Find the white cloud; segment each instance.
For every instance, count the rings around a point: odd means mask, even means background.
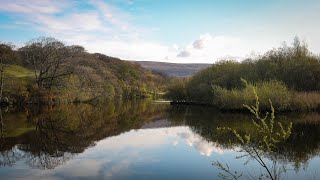
[[[205,140],[199,135],[195,133],[188,127],[181,126],[181,127],[160,128],[154,129],[142,129],[135,131],[131,131],[114,137],[108,138],[102,141],[98,142],[96,146],[99,146],[99,148],[94,148],[100,151],[105,151],[103,152],[111,151],[116,154],[126,152],[126,149],[142,149],[146,150],[149,149],[156,148],[165,144],[171,144],[174,146],[180,145],[179,141],[185,143],[194,147],[199,153],[199,154],[209,156],[213,153],[223,154],[223,150],[218,147],[213,143]],[[87,154],[95,155],[100,153],[94,151],[88,150]]]
[[[196,40],[193,44],[193,47],[196,49],[203,49],[204,47],[204,41],[201,39]]]
[[[212,39],[212,36],[209,34],[203,34],[205,35],[201,35],[200,38],[194,41],[193,46],[195,49],[202,49],[206,46],[204,45],[208,45],[206,43]]]
[[[179,57],[185,62],[210,62],[212,63],[219,60],[224,59],[230,59],[239,60],[244,58],[250,51],[250,46],[242,46],[245,42],[241,39],[237,37],[229,36],[213,36],[207,32],[206,34],[200,35],[199,39],[194,40],[193,43],[187,44],[184,49],[180,50],[176,56]]]
[[[141,40],[130,40],[126,41],[119,39],[99,39],[101,40],[94,39],[90,39],[92,40],[86,42],[86,44],[83,44],[89,51],[94,52],[99,52],[104,53],[111,56],[119,57],[126,60],[147,60],[158,61],[165,58],[166,56],[164,55],[168,55],[172,54],[168,49],[168,47],[164,45],[154,42],[147,41]],[[166,58],[169,59],[169,56]]]
[[[65,33],[72,32],[70,33],[76,34],[76,32],[87,31],[94,31],[98,30],[100,31],[104,30],[104,29],[98,15],[97,14],[92,12],[93,13],[76,13],[68,15],[61,17],[57,17],[46,15],[36,15],[33,20],[33,22],[38,24],[43,30],[48,32]]]
[[[93,177],[97,176],[102,165],[105,165],[109,162],[104,160],[88,159],[77,159],[75,160],[70,162],[63,166],[58,167],[55,171],[59,173],[68,174],[68,176],[77,177]]]
[[[98,11],[102,14],[102,18],[107,21],[111,24],[122,30],[129,30],[131,25],[130,26],[129,19],[129,15],[123,12],[114,6],[108,4],[101,0],[91,0],[90,3],[94,5]]]
[[[188,50],[184,50],[180,52],[177,54],[177,57],[190,57],[191,55],[191,54]]]
[[[157,42],[149,41],[142,39],[130,39],[130,37],[124,39],[122,38],[92,37],[87,37],[82,40],[80,38],[74,39],[70,39],[70,43],[76,41],[87,48],[91,52],[98,52],[128,60],[162,61],[166,62],[187,63],[197,63],[214,62],[223,59],[232,59],[239,60],[244,58],[251,52],[251,48],[248,46],[243,46],[244,41],[237,37],[225,36],[212,36],[208,34],[199,37],[203,43],[202,49],[196,48],[195,49],[192,43],[181,46],[176,44],[172,45],[161,44]]]
[[[1,3],[0,10],[3,11],[18,13],[33,14],[39,14],[37,13],[46,14],[51,14],[60,12],[71,5],[70,3],[62,0],[58,0],[54,1],[50,0],[40,0],[42,1],[36,0],[2,0]]]
[[[0,11],[8,13],[16,21],[9,24],[1,24],[0,26],[9,30],[19,27],[28,28],[32,28],[36,31],[41,32],[40,34],[55,37],[70,44],[78,44],[83,46],[91,52],[98,52],[124,59],[137,60],[174,62],[185,63],[212,63],[221,59],[230,58],[239,60],[247,56],[250,52],[254,51],[260,54],[265,52],[273,47],[277,47],[283,40],[291,41],[294,35],[298,35],[307,40],[312,51],[317,52],[320,46],[318,34],[320,25],[313,20],[319,16],[319,11],[315,11],[318,6],[311,7],[312,11],[303,12],[303,16],[299,13],[292,13],[293,10],[283,11],[277,11],[270,17],[269,10],[257,15],[258,17],[252,21],[248,22],[242,21],[237,21],[238,30],[231,31],[232,35],[225,34],[223,35],[209,33],[201,34],[197,39],[190,39],[189,43],[183,44],[177,42],[173,45],[148,39],[147,37],[154,32],[161,32],[163,27],[149,27],[137,26],[134,22],[140,17],[135,17],[127,11],[115,5],[119,3],[134,6],[138,4],[131,0],[119,0],[115,1],[95,0],[82,1],[66,0],[1,0]],[[85,5],[91,8],[84,9]],[[225,32],[230,32],[227,28]]]
[[[201,155],[209,156],[213,153],[223,154],[224,153],[223,149],[220,148],[214,145],[214,143],[204,140],[200,135],[196,134],[191,131],[187,131],[183,132],[177,133],[180,138],[185,140],[185,143],[189,145],[189,146],[193,146]]]
[[[163,61],[168,62],[180,62],[185,63],[214,61],[222,57],[239,56],[243,56],[249,52],[240,45],[240,41],[237,37],[223,36],[214,36],[208,33],[201,35],[190,44],[177,44],[169,45],[150,40],[145,38],[145,34],[153,31],[153,29],[148,29],[141,27],[137,27],[131,23],[131,15],[114,6],[109,2],[98,0],[82,1],[78,2],[70,1],[60,1],[46,0],[40,1],[18,0],[4,0],[1,5],[0,10],[10,12],[17,16],[23,17],[24,21],[20,20],[14,23],[17,26],[32,27],[39,31],[68,43],[69,44],[78,44],[83,46],[90,52],[97,52],[127,60]],[[84,11],[78,8],[79,3],[85,3],[94,8],[89,10]]]
[[[144,34],[150,30],[140,27],[134,26],[130,21],[131,15],[114,6],[110,3],[100,0],[91,0],[86,3],[95,9],[80,12],[77,6],[80,2],[44,0],[39,1],[17,0],[6,0],[1,3],[0,11],[5,11],[13,13],[17,16],[23,17],[24,21],[20,20],[14,23],[17,26],[30,26],[46,34],[57,38],[70,44],[78,44],[83,46],[90,52],[97,52],[129,60],[163,61],[172,62],[205,62],[225,56],[230,55],[234,56],[239,54],[233,53],[231,46],[236,44],[234,38],[218,36],[213,37],[209,34],[200,35],[199,39],[196,39],[193,43],[180,46],[176,44],[168,45],[153,41],[144,38]]]
[[[69,179],[82,178],[99,179],[103,178],[108,179],[118,175],[124,176],[128,175],[129,177],[133,173],[151,173],[141,170],[135,171],[131,166],[141,163],[143,164],[148,163],[161,162],[165,155],[161,153],[149,153],[152,152],[162,151],[163,147],[168,148],[168,152],[170,152],[170,146],[173,148],[177,147],[178,149],[189,153],[193,153],[205,156],[210,156],[214,153],[223,155],[224,151],[211,142],[206,141],[199,135],[193,132],[189,127],[183,126],[177,127],[150,129],[142,129],[129,131],[116,136],[109,137],[97,142],[95,146],[89,148],[68,161],[53,169],[44,171],[38,169],[34,169],[23,172],[18,172],[14,177],[22,177],[25,179]],[[181,160],[185,160],[185,156],[180,156]],[[186,146],[183,144],[188,144],[192,146]],[[189,148],[193,150],[195,151],[189,151]],[[174,153],[178,152],[174,150]]]
[[[0,11],[8,11],[21,18],[23,17],[24,21],[20,20],[14,23],[17,26],[29,26],[50,36],[54,37],[70,44],[78,44],[83,46],[91,52],[97,52],[125,59],[136,60],[163,60],[165,56],[172,57],[174,53],[170,54],[171,50],[166,45],[146,40],[140,36],[147,33],[147,29],[134,26],[130,22],[131,16],[111,4],[101,0],[94,0],[88,1],[87,5],[91,5],[96,9],[85,12],[78,9],[76,2],[72,8],[69,1],[60,1],[46,0],[42,1],[12,0],[6,0],[1,3]]]

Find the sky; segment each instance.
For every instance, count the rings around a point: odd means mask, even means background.
[[[320,54],[320,1],[316,0],[0,0],[0,41],[13,43],[20,47],[30,40],[40,36],[50,36],[62,41],[69,45],[81,45],[89,52],[93,53],[97,52],[127,60],[158,61],[180,63],[213,63],[222,59],[234,59],[239,60],[263,53],[273,48],[279,47],[284,42],[291,44],[295,36],[307,42],[311,51],[316,54]]]

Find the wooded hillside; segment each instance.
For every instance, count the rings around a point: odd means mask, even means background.
[[[155,96],[164,91],[167,82],[166,77],[153,73],[137,64],[135,64],[112,57],[96,53],[92,54],[87,52],[82,46],[68,46],[53,38],[41,37],[30,41],[24,46],[18,49],[2,43],[7,49],[1,48],[1,53],[5,59],[3,66],[4,71],[1,92],[3,89],[3,103],[59,103],[83,101],[89,101],[100,98],[105,98],[109,99],[116,98],[126,98]],[[12,58],[6,55],[10,51]]]

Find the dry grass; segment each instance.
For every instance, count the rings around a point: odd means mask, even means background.
[[[320,92],[295,92],[292,98],[292,106],[293,110],[310,111],[320,111]]]

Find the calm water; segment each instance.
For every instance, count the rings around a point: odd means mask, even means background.
[[[0,179],[218,179],[219,169],[211,164],[217,160],[222,163],[227,163],[232,171],[244,172],[243,180],[252,176],[257,177],[263,170],[258,163],[252,159],[248,164],[242,165],[247,159],[236,160],[235,157],[240,155],[241,146],[229,136],[218,132],[216,127],[231,127],[250,132],[252,127],[250,114],[234,114],[220,113],[210,108],[196,107],[171,106],[167,104],[150,101],[130,101],[118,103],[104,103],[93,106],[87,104],[30,109],[8,113],[2,110],[0,158]],[[282,174],[282,179],[320,179],[319,167],[320,163],[320,113],[288,115],[277,116],[284,124],[293,121],[293,133],[285,143],[280,144],[278,150],[264,158],[270,166],[274,161],[278,167],[286,166],[287,172]]]

